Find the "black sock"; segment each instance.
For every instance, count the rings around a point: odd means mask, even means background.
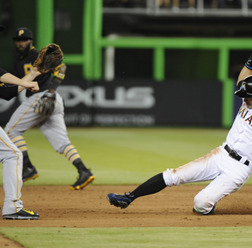
[[[130,193],[129,198],[133,200],[139,197],[147,195],[156,193],[160,191],[166,187],[167,186],[164,181],[163,177],[163,173],[161,173],[154,176],[139,186],[133,191]]]
[[[78,172],[83,171],[89,171],[86,167],[81,160],[82,159],[76,159],[75,161],[74,159],[73,165],[77,168]]]
[[[29,158],[28,153],[29,152],[25,151],[23,153],[23,168],[29,168],[27,167],[32,168],[33,168],[33,166]]]

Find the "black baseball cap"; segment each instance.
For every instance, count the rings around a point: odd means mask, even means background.
[[[29,28],[23,27],[19,27],[21,28],[16,29],[15,34],[14,32],[13,40],[17,41],[22,40],[31,40],[33,39],[33,35],[31,30]]]
[[[235,95],[236,95],[242,98],[252,98],[252,75],[249,76],[239,82],[238,85],[240,86],[239,90],[235,91]]]

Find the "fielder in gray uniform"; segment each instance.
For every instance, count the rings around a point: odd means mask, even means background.
[[[239,90],[234,93],[243,99],[242,105],[226,138],[222,145],[216,148],[206,155],[182,166],[178,168],[168,169],[154,176],[142,184],[132,191],[123,195],[112,193],[108,194],[107,198],[111,204],[117,207],[126,208],[136,199],[143,196],[156,193],[162,190],[168,186],[170,187],[182,184],[195,182],[210,181],[210,184],[197,194],[194,199],[194,204],[193,211],[204,215],[213,214],[218,201],[224,197],[240,189],[251,175],[252,169],[252,153],[251,149],[252,145],[252,55],[246,63],[239,76],[238,81]]]
[[[39,176],[38,172],[28,156],[28,150],[26,142],[22,134],[29,129],[38,126],[43,134],[48,140],[54,149],[61,154],[64,154],[69,161],[75,166],[79,174],[78,180],[74,184],[70,186],[70,189],[78,190],[83,188],[93,181],[95,177],[91,171],[87,169],[75,147],[71,143],[68,137],[67,130],[64,119],[64,109],[62,97],[56,92],[57,86],[61,83],[65,76],[66,67],[65,64],[60,64],[52,74],[51,72],[40,75],[35,79],[38,83],[40,88],[40,92],[34,93],[27,91],[26,94],[27,98],[16,110],[11,117],[5,128],[5,130],[13,142],[23,153],[23,181],[34,179]],[[15,62],[15,75],[21,78],[32,70],[33,66],[32,66],[37,57],[39,52],[33,45],[33,36],[31,30],[25,27],[21,27],[16,30],[13,38],[15,42],[17,54]],[[38,112],[39,108],[37,108],[38,104],[42,99],[49,103],[50,111],[42,114]]]
[[[23,206],[23,203],[21,199],[22,177],[22,155],[21,151],[17,148],[9,138],[2,128],[0,126],[0,161],[3,165],[3,187],[5,195],[3,207],[2,212],[3,219],[39,219],[39,214],[33,211],[26,210]],[[25,88],[34,91],[38,91],[39,88],[37,82],[27,82],[31,81],[38,75],[37,72],[32,72],[26,77],[22,80],[0,68],[0,98],[7,100],[9,100],[14,97]],[[15,84],[16,86],[11,87],[9,84]],[[0,32],[4,28],[0,26]]]

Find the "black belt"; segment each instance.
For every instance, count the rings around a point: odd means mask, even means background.
[[[242,158],[236,151],[231,149],[228,145],[225,145],[224,149],[228,152],[229,156],[233,158],[238,161],[240,161]],[[244,163],[244,164],[248,166],[250,163],[247,159]]]

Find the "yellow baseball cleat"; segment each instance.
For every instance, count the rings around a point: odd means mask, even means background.
[[[18,220],[35,220],[39,219],[40,215],[37,213],[33,211],[27,210],[24,208],[22,208],[19,212],[12,214],[8,214],[1,216],[4,218],[2,219]]]

